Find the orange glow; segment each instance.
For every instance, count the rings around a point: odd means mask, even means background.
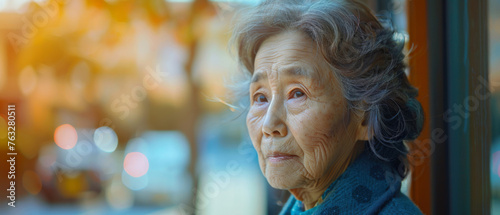
[[[76,130],[74,127],[68,124],[64,124],[56,128],[54,135],[54,140],[57,145],[62,148],[67,150],[72,148],[76,145],[78,137]]]
[[[39,193],[40,192],[42,188],[42,184],[39,176],[38,175],[38,174],[31,170],[26,170],[23,175],[23,186],[30,194],[35,195]]]
[[[0,114],[0,139],[3,139],[7,137],[7,120],[5,119],[3,114]]]
[[[36,87],[37,83],[37,75],[35,70],[30,66],[29,66],[25,68],[19,73],[18,83],[21,91],[24,95],[28,95],[33,92],[33,91]]]
[[[126,172],[130,175],[134,177],[140,177],[146,174],[149,168],[149,163],[147,157],[143,154],[139,152],[132,152],[127,154],[124,160],[124,168]]]

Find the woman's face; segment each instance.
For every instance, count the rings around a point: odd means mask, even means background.
[[[315,43],[303,33],[296,31],[289,31],[271,37],[264,41],[257,53],[254,64],[255,68],[250,87],[251,106],[247,118],[247,125],[252,142],[258,154],[260,167],[271,186],[281,189],[291,189],[312,186],[321,178],[330,172],[333,166],[344,158],[346,153],[351,153],[356,141],[362,137],[365,131],[361,129],[359,117],[349,112],[347,108],[347,102],[342,94],[340,84],[334,76],[322,56],[317,52]]]

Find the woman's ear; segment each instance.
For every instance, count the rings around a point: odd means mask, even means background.
[[[356,137],[358,141],[367,141],[373,138],[373,131],[371,131],[369,130],[368,121],[368,114],[365,113],[361,115],[364,117],[361,120],[361,122],[358,127]]]

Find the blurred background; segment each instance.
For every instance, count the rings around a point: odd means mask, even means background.
[[[231,22],[237,10],[259,4],[259,0],[0,0],[0,136],[1,144],[0,187],[4,195],[9,187],[7,153],[11,152],[7,145],[7,105],[16,104],[16,191],[16,208],[8,207],[9,198],[1,198],[0,213],[19,214],[277,214],[290,194],[286,191],[275,190],[268,185],[258,166],[257,157],[247,134],[245,123],[245,97],[233,105],[228,104],[228,91],[225,84],[237,70],[237,62],[227,45],[231,34]],[[364,0],[375,11],[383,22],[397,31],[397,38],[406,42],[406,50],[410,50],[408,75],[414,84],[429,82],[433,77],[417,69],[411,59],[428,58],[427,42],[420,46],[413,26],[427,28],[426,20],[415,21],[411,14],[425,15],[425,1],[395,0]],[[491,84],[491,137],[490,164],[492,213],[500,215],[500,85]],[[427,214],[431,213],[432,190],[429,153],[424,163],[417,166],[402,188]],[[489,0],[488,26],[489,36],[489,82],[500,83],[500,15],[500,0]],[[425,89],[420,92],[420,99],[428,99],[433,92]]]

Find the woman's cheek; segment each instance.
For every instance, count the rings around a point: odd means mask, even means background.
[[[329,160],[332,159],[334,144],[334,137],[331,132],[331,123],[327,123],[332,120],[326,113],[314,106],[310,107],[310,108],[293,118],[294,125],[300,125],[292,129],[296,132],[295,136],[304,154],[303,160],[304,166],[311,177],[320,177],[328,167]]]
[[[295,116],[296,116],[300,114],[308,108],[309,106],[307,99],[308,98],[302,98],[290,99],[286,101],[286,108],[288,112],[288,114]]]
[[[260,143],[260,141],[262,137],[262,122],[263,116],[256,111],[252,109],[248,112],[247,119],[247,126],[250,137],[255,148],[259,151]]]

